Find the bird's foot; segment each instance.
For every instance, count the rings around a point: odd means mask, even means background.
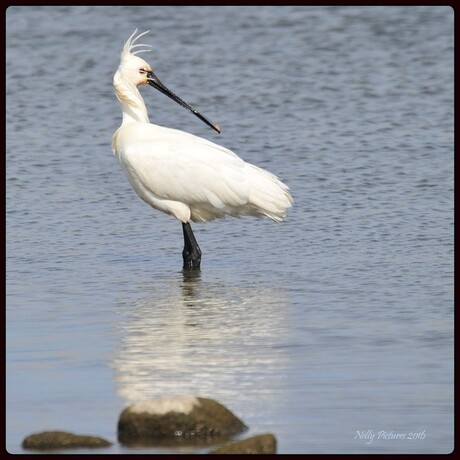
[[[200,269],[201,257],[201,253],[191,253],[185,250],[184,250],[182,254],[183,256],[183,269],[186,270],[198,270]]]

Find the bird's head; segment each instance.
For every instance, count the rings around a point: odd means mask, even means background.
[[[134,44],[137,40],[148,32],[147,31],[136,36],[137,29],[129,38],[126,42],[122,50],[120,58],[120,64],[117,73],[121,76],[128,82],[136,86],[146,84],[148,83],[147,77],[152,71],[151,66],[143,59],[137,56],[138,53],[150,51],[150,45],[140,44]],[[141,48],[136,50],[135,48]]]
[[[119,66],[118,71],[123,77],[126,80],[130,83],[136,86],[148,84],[148,79],[153,73],[152,67],[144,60],[134,55],[130,54],[122,59]]]
[[[114,77],[114,83],[117,84],[117,80],[120,78],[132,85],[137,86],[147,84],[155,88],[179,104],[193,113],[209,126],[219,133],[221,132],[220,127],[210,121],[189,104],[184,101],[165,86],[154,73],[152,67],[144,60],[136,55],[137,53],[149,51],[150,45],[138,44],[134,44],[138,39],[150,31],[144,32],[136,36],[137,28],[129,38],[125,44],[121,53],[121,58],[119,67]],[[142,48],[135,51],[134,48]]]

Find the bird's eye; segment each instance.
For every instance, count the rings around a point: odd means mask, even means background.
[[[139,71],[139,73],[144,74],[148,73],[147,72],[144,68],[140,68]]]

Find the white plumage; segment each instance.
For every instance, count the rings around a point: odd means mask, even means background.
[[[195,241],[187,241],[185,225],[191,233],[190,221],[203,222],[226,216],[267,216],[277,222],[282,220],[293,201],[287,186],[271,173],[244,161],[231,151],[210,141],[182,131],[159,126],[150,123],[145,105],[137,87],[143,84],[150,84],[189,110],[218,132],[219,128],[165,87],[154,74],[149,64],[131,52],[134,47],[146,45],[134,45],[135,41],[146,32],[134,38],[136,31],[127,41],[122,51],[120,65],[114,77],[115,92],[122,105],[123,123],[113,136],[112,149],[133,188],[141,199],[154,208],[171,215],[183,223],[185,243],[184,254],[184,268],[199,268],[201,251]],[[197,256],[195,261],[192,253],[187,262],[185,254],[187,247]]]

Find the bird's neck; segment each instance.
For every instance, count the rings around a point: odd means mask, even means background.
[[[143,99],[137,87],[129,83],[120,75],[115,75],[114,82],[115,92],[117,97],[121,104],[123,115],[123,119],[122,124],[130,123],[134,122],[149,123],[148,113]]]

